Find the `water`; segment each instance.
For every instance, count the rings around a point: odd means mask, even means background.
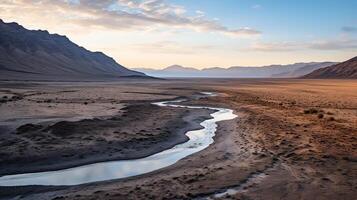
[[[183,107],[198,109],[201,108],[212,109],[216,111],[210,115],[214,118],[203,121],[201,124],[204,128],[199,130],[189,131],[185,134],[190,138],[187,142],[177,145],[172,148],[144,158],[138,159],[102,162],[70,168],[62,170],[33,173],[10,175],[0,177],[0,186],[14,186],[37,185],[75,185],[108,180],[124,178],[143,174],[169,166],[175,163],[181,159],[206,148],[213,142],[213,137],[215,134],[217,126],[217,122],[227,120],[234,119],[236,116],[231,109],[209,107],[191,106],[180,105],[174,104],[184,101],[182,100],[177,100],[154,103],[160,106]],[[212,94],[206,93],[207,96],[212,96]]]

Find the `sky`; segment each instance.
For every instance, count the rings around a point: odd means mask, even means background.
[[[154,68],[158,69],[177,64],[197,68],[241,66],[260,66],[274,64],[287,64],[299,62],[322,61],[344,61],[357,55],[357,0],[202,0],[0,0],[0,18],[6,22],[16,22],[29,29],[39,29],[68,36],[73,42],[92,51],[101,51],[112,57],[119,63],[130,68]]]

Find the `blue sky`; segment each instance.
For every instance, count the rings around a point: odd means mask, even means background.
[[[215,0],[81,0],[2,0],[0,4],[0,18],[6,21],[15,21],[30,29],[46,29],[53,33],[59,33],[67,36],[73,41],[93,51],[101,51],[113,57],[120,63],[129,67],[138,67],[161,68],[174,64],[178,64],[190,67],[202,68],[209,67],[250,66],[257,66],[273,64],[285,64],[297,62],[322,61],[342,61],[357,55],[357,0],[351,0]]]
[[[221,0],[217,1],[197,0],[190,1],[184,0],[171,0],[169,1],[179,5],[183,5],[192,12],[198,10],[204,11],[209,18],[219,18],[222,23],[230,27],[235,27],[248,26],[262,31],[264,36],[268,39],[305,39],[311,36],[322,37],[333,37],[340,33],[342,27],[347,26],[357,26],[357,1],[353,0],[275,0],[263,0],[259,1],[247,0]]]

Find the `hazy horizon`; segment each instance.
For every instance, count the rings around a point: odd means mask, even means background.
[[[304,62],[341,62],[354,57],[357,49],[357,25],[356,1],[346,1],[328,0],[289,2],[280,0],[276,1],[239,1],[227,0],[217,1],[149,0],[136,1],[132,0],[63,0],[58,1],[52,0],[33,1],[17,0],[5,0],[0,3],[0,18],[6,22],[16,22],[28,29],[44,29],[50,32],[68,36],[74,42],[92,51],[101,51],[112,57],[119,63],[129,68],[146,68],[161,69],[171,65],[178,65],[200,69],[204,68],[217,67],[227,68],[233,66],[262,66],[278,64],[290,64]]]
[[[251,66],[231,65],[233,66],[209,66],[198,68],[197,67],[185,66],[178,64],[173,64],[166,66],[157,68],[148,66],[146,67],[134,67],[126,66],[130,69],[139,69],[158,70],[163,70],[173,66],[178,66],[184,68],[190,68],[198,70],[204,70],[208,69],[217,68],[227,69],[237,67],[248,67],[246,68],[253,67],[251,68],[262,67],[277,66],[281,65],[281,66],[297,64],[302,63],[317,63],[328,62],[335,63],[333,62],[340,63],[337,61],[332,61],[328,60],[326,61],[319,61],[321,62],[315,61],[299,62],[283,64],[276,63],[272,64],[261,65]],[[341,62],[351,59],[349,58],[348,59],[341,61]]]

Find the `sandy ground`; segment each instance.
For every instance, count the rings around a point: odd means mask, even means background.
[[[69,187],[0,187],[0,193],[4,198],[19,197],[26,199],[355,199],[357,192],[357,82],[346,80],[262,80],[198,79],[151,83],[135,83],[115,85],[117,95],[124,95],[126,90],[138,92],[127,98],[125,104],[142,103],[161,98],[171,98],[191,95],[198,91],[215,91],[219,93],[218,97],[189,101],[190,104],[221,106],[234,109],[239,117],[233,120],[220,123],[214,144],[202,151],[188,157],[169,167],[144,175],[130,178]],[[110,100],[114,86],[104,85],[108,92],[100,97]],[[183,118],[178,114],[171,114],[172,119]],[[153,125],[149,123],[144,127],[149,130]],[[161,111],[160,115],[171,113],[171,111]],[[44,86],[32,86],[42,91]],[[0,110],[8,109],[7,106],[1,105]],[[85,90],[89,90],[88,86],[80,86]],[[169,137],[158,143],[173,139]],[[58,86],[51,86],[59,90]],[[160,128],[167,125],[160,124]],[[24,100],[14,101],[19,103]],[[199,118],[205,115],[201,113]]]

